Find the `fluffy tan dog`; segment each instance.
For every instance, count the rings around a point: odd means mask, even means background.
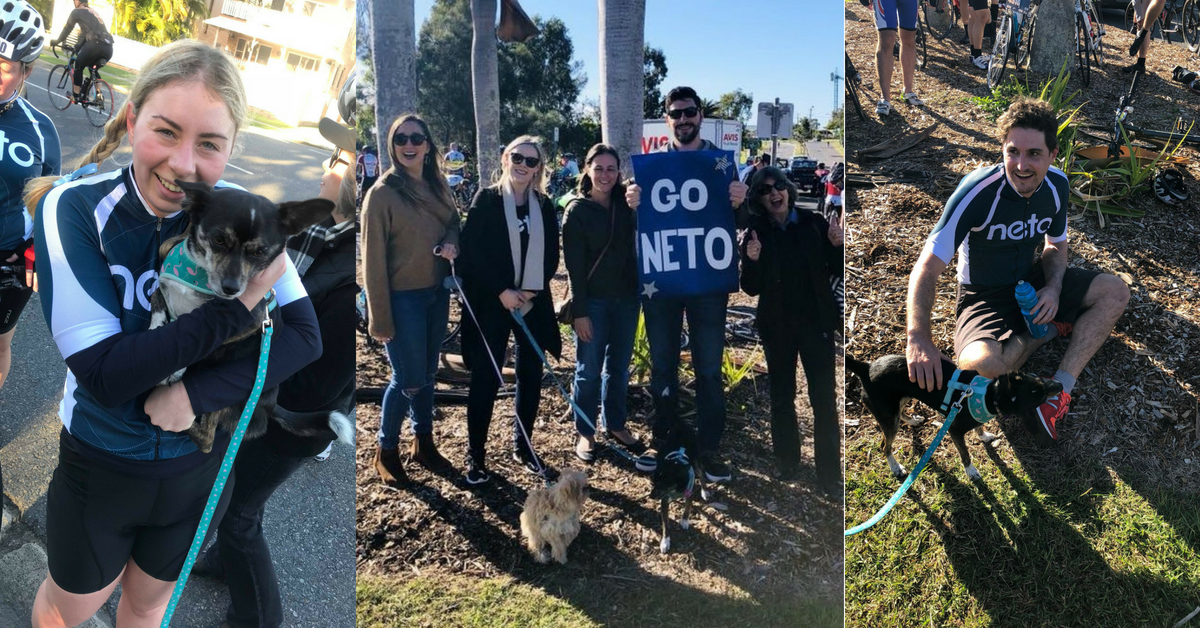
[[[563,473],[558,482],[551,487],[530,491],[520,518],[522,534],[526,538],[528,548],[539,563],[546,563],[551,557],[560,564],[567,563],[567,548],[580,533],[580,515],[583,504],[587,497],[587,475],[581,471],[570,470]],[[551,551],[547,553],[544,547],[549,543]]]

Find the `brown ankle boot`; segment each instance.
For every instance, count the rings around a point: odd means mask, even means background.
[[[434,443],[432,434],[418,434],[412,439],[410,452],[411,460],[434,472],[446,471],[452,468],[451,463],[439,453]]]
[[[385,483],[394,484],[402,483],[407,481],[407,475],[404,470],[399,455],[398,448],[389,448],[377,447],[373,463],[376,470],[380,477]]]

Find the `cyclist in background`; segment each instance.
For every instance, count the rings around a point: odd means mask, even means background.
[[[465,177],[465,171],[466,159],[464,154],[460,151],[457,143],[453,142],[449,146],[449,151],[445,154],[444,159],[448,175],[457,175],[461,177]]]
[[[96,65],[102,61],[107,62],[113,56],[113,39],[104,24],[98,12],[88,6],[89,0],[74,0],[75,9],[71,12],[58,39],[50,41],[52,47],[65,41],[77,24],[83,32],[76,53],[77,57],[73,77],[73,91],[67,95],[75,103],[79,102],[84,69]]]

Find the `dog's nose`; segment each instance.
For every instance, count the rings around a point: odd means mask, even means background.
[[[239,293],[241,286],[237,281],[230,279],[226,279],[221,282],[222,291],[227,295],[233,295]]]

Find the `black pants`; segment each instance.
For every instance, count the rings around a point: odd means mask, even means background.
[[[113,54],[113,49],[112,44],[99,41],[89,41],[81,46],[78,51],[76,64],[73,77],[75,86],[81,86],[83,81],[83,75],[85,68],[92,66],[102,60],[110,60]]]
[[[532,439],[534,423],[540,401],[541,383],[544,371],[541,359],[525,334],[516,321],[505,313],[503,317],[481,316],[480,323],[484,342],[478,344],[471,363],[472,371],[468,402],[468,417],[469,455],[478,462],[484,459],[487,437],[500,382],[485,347],[489,347],[501,369],[510,332],[516,336],[516,412],[526,434]],[[529,454],[524,436],[514,422],[514,443],[523,454]]]
[[[767,363],[771,403],[771,428],[774,453],[780,467],[794,467],[799,464],[801,441],[795,403],[796,395],[797,356],[804,369],[810,401],[814,415],[813,431],[816,469],[821,484],[834,485],[841,477],[840,431],[836,406],[834,367],[834,348],[832,337],[810,324],[803,324],[795,328],[764,335],[763,344]]]

